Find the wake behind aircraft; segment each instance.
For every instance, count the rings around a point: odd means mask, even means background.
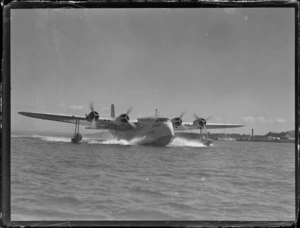
[[[148,144],[162,146],[168,145],[175,137],[174,131],[182,131],[196,129],[200,129],[200,140],[207,146],[211,144],[212,140],[207,137],[207,129],[214,129],[235,128],[245,126],[238,124],[229,124],[207,123],[208,118],[204,119],[195,115],[195,120],[192,122],[182,122],[183,113],[178,117],[176,117],[171,119],[158,116],[157,109],[154,117],[146,117],[134,119],[130,119],[129,115],[132,109],[129,109],[127,112],[115,117],[115,108],[113,104],[111,106],[111,117],[100,117],[98,112],[94,110],[93,104],[90,105],[91,112],[85,116],[67,115],[44,113],[22,112],[18,113],[22,115],[33,118],[69,123],[75,124],[75,133],[71,141],[74,143],[78,143],[82,140],[82,136],[79,132],[79,125],[83,125],[87,129],[109,130],[112,135],[118,139],[124,139],[129,141],[135,138],[141,139],[140,144]]]

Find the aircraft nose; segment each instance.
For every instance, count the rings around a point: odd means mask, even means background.
[[[164,124],[166,128],[165,128],[168,134],[172,136],[174,136],[174,131],[173,126],[171,121],[167,121],[169,122],[164,122]]]

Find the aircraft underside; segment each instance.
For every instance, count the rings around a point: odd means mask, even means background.
[[[161,146],[165,146],[169,144],[174,138],[174,132],[173,127],[171,122],[165,122],[158,125],[154,125],[150,127],[142,127],[142,128],[129,131],[110,131],[112,135],[118,139],[123,139],[129,141],[133,140],[134,139],[139,139],[139,144],[147,144]]]
[[[157,137],[147,136],[147,134],[127,134],[129,135],[123,134],[124,135],[116,134],[112,133],[114,137],[115,137],[119,140],[124,140],[128,141],[137,140],[138,142],[138,144],[145,145],[150,145],[165,146],[172,142],[172,141],[174,138],[174,136],[170,135],[161,136]]]

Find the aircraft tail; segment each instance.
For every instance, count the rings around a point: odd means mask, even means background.
[[[114,104],[111,104],[111,117],[115,118],[115,109]]]

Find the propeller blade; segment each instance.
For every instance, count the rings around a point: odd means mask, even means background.
[[[93,128],[96,128],[96,119],[94,117],[91,123],[91,127]]]
[[[213,118],[215,116],[212,115],[206,118],[205,119],[206,121]]]
[[[94,107],[93,102],[90,102],[90,109],[93,113],[94,111]]]
[[[130,115],[129,114],[133,109],[133,107],[131,107],[127,110],[126,115]]]
[[[194,112],[194,116],[196,119],[200,119],[200,117],[195,113]]]
[[[134,128],[135,130],[136,126],[134,123],[133,123],[129,121],[128,124],[130,124],[132,128]]]
[[[184,110],[179,117],[182,118],[184,116],[185,112]]]
[[[213,118],[215,116],[213,115],[208,116],[210,117],[204,118],[206,121]],[[196,119],[200,119],[200,117],[196,114],[194,112],[194,116]]]

